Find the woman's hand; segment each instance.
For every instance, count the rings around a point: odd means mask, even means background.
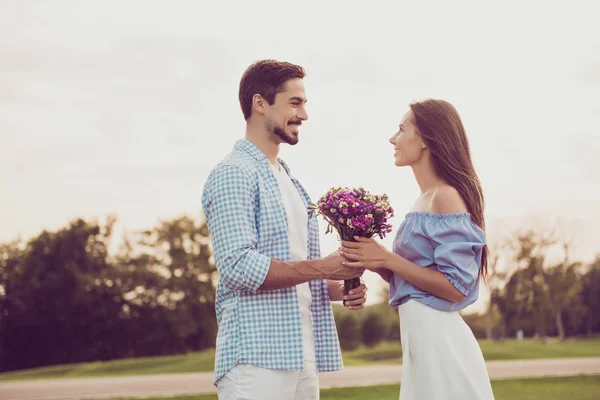
[[[354,237],[357,242],[343,241],[342,243],[341,254],[350,261],[343,262],[342,264],[346,266],[361,268],[365,268],[371,270],[375,270],[379,268],[384,268],[387,266],[389,258],[392,253],[373,239],[358,237]]]

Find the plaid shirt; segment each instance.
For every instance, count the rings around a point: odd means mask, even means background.
[[[246,363],[265,368],[283,370],[303,370],[303,358],[301,320],[298,297],[295,286],[276,290],[258,291],[266,277],[272,259],[290,261],[290,256],[287,227],[287,218],[277,183],[264,153],[248,140],[239,140],[231,153],[211,172],[204,187],[202,202],[210,233],[219,278],[216,295],[216,311],[219,328],[216,342],[215,383],[238,363]],[[335,371],[342,368],[342,359],[326,281],[316,280],[309,283],[312,295],[312,314],[317,368],[319,372]],[[308,247],[309,259],[320,258],[317,218],[310,218],[308,224]],[[311,200],[303,187],[289,175],[308,206]],[[290,174],[287,165],[279,160],[286,172]]]

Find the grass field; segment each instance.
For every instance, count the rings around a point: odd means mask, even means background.
[[[515,340],[507,340],[503,342],[496,342],[485,340],[479,340],[486,361],[499,360],[524,359],[557,358],[596,357],[600,356],[600,338],[590,339],[569,340],[561,344],[558,340],[550,339],[546,344],[530,339],[519,342]],[[363,347],[350,352],[344,352],[343,356],[345,365],[367,365],[371,363],[400,363],[402,358],[402,351],[399,343],[387,342],[372,348]]]
[[[493,388],[496,400],[565,400],[569,399],[576,400],[596,400],[600,398],[600,374],[591,376],[586,376],[508,380],[492,381]],[[367,399],[388,400],[398,400],[399,385],[331,389],[321,390],[321,400],[363,400]],[[145,400],[217,400],[217,395],[199,395],[195,396],[187,396],[155,398]]]
[[[213,370],[214,360],[214,349],[206,351],[174,356],[146,357],[110,361],[73,364],[33,369],[0,374],[0,381],[27,379],[43,379],[135,375],[143,375],[169,373],[198,372],[209,372]],[[527,359],[600,356],[600,338],[594,339],[573,339],[561,344],[555,341],[545,344],[532,340],[527,340],[520,342],[513,340],[508,340],[502,343],[492,342],[484,340],[480,342],[486,360]],[[372,348],[361,348],[343,353],[345,365],[366,365],[374,363],[401,363],[401,348],[399,343],[384,343]]]
[[[169,373],[196,372],[211,372],[214,367],[214,349],[192,353],[184,355],[152,357],[144,357],[101,362],[80,363],[39,368],[0,374],[0,381],[23,379],[43,379],[89,377],[135,375],[145,375]]]

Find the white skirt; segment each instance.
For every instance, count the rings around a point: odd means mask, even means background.
[[[445,312],[434,309],[415,300],[411,300],[398,307],[400,322],[403,355],[402,376],[400,395],[400,400],[489,400],[494,398],[486,365],[480,348],[471,330],[458,312]]]

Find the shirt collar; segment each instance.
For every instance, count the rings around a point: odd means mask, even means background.
[[[244,150],[258,161],[266,160],[266,156],[255,144],[246,139],[241,139],[236,142],[234,147],[237,149]],[[289,168],[285,162],[282,159],[278,158],[278,161],[285,170],[287,174],[291,176]]]
[[[258,161],[266,159],[265,154],[253,143],[246,139],[241,139],[235,143],[235,149],[240,149],[245,151],[248,153]]]

